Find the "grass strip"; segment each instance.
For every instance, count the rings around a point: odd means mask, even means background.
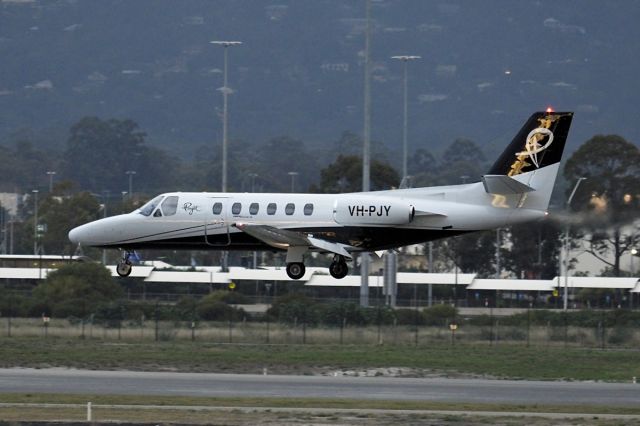
[[[414,369],[412,375],[436,373],[444,375],[473,375],[500,378],[539,380],[588,380],[630,382],[634,376],[640,378],[640,351],[625,349],[596,349],[505,345],[491,346],[478,345],[384,346],[362,345],[272,345],[218,344],[202,342],[121,342],[56,338],[45,339],[33,338],[2,338],[0,342],[0,367],[62,367],[86,369],[238,373],[261,373],[265,367],[273,374],[316,374],[324,372],[352,370],[360,371],[372,368],[396,367]]]
[[[215,407],[252,407],[275,408],[316,408],[401,410],[450,411],[467,411],[474,412],[479,411],[551,413],[610,414],[640,415],[640,407],[617,407],[592,405],[504,404],[459,403],[439,402],[364,400],[329,398],[269,398],[247,397],[181,397],[110,395],[43,394],[3,393],[0,397],[0,402],[4,403],[57,404],[85,404],[90,401],[94,405],[141,405],[198,407],[196,406]]]

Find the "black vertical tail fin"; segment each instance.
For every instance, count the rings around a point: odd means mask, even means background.
[[[512,177],[539,169],[560,162],[573,116],[573,112],[535,112],[527,121],[487,173],[489,175],[506,175]]]

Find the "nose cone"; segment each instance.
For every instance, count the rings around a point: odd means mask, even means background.
[[[98,243],[98,237],[100,225],[97,223],[100,221],[90,222],[90,223],[79,226],[71,230],[68,235],[69,240],[75,245],[80,244],[89,246],[94,245]]]
[[[88,246],[108,246],[116,243],[122,237],[122,229],[126,222],[119,216],[114,216],[85,224],[71,230],[68,235],[69,240],[74,244],[80,244]]]
[[[73,229],[68,233],[68,237],[71,242],[75,245],[76,245],[81,243],[82,235],[82,229],[81,231],[82,226]]]

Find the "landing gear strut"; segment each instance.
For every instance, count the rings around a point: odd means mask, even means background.
[[[126,277],[130,275],[132,271],[132,264],[130,258],[132,255],[132,253],[128,251],[124,251],[122,260],[117,263],[116,270],[117,274],[122,277]]]
[[[300,262],[292,262],[287,264],[286,269],[287,274],[291,279],[296,280],[297,280],[303,277],[305,273],[305,267],[304,263]]]
[[[339,279],[345,278],[349,271],[344,256],[339,255],[334,257],[334,259],[329,268],[329,271],[332,277]]]

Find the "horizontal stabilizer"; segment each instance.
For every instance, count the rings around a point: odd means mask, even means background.
[[[507,195],[520,194],[535,191],[535,189],[516,180],[506,175],[486,175],[481,178],[486,192],[490,194]]]

